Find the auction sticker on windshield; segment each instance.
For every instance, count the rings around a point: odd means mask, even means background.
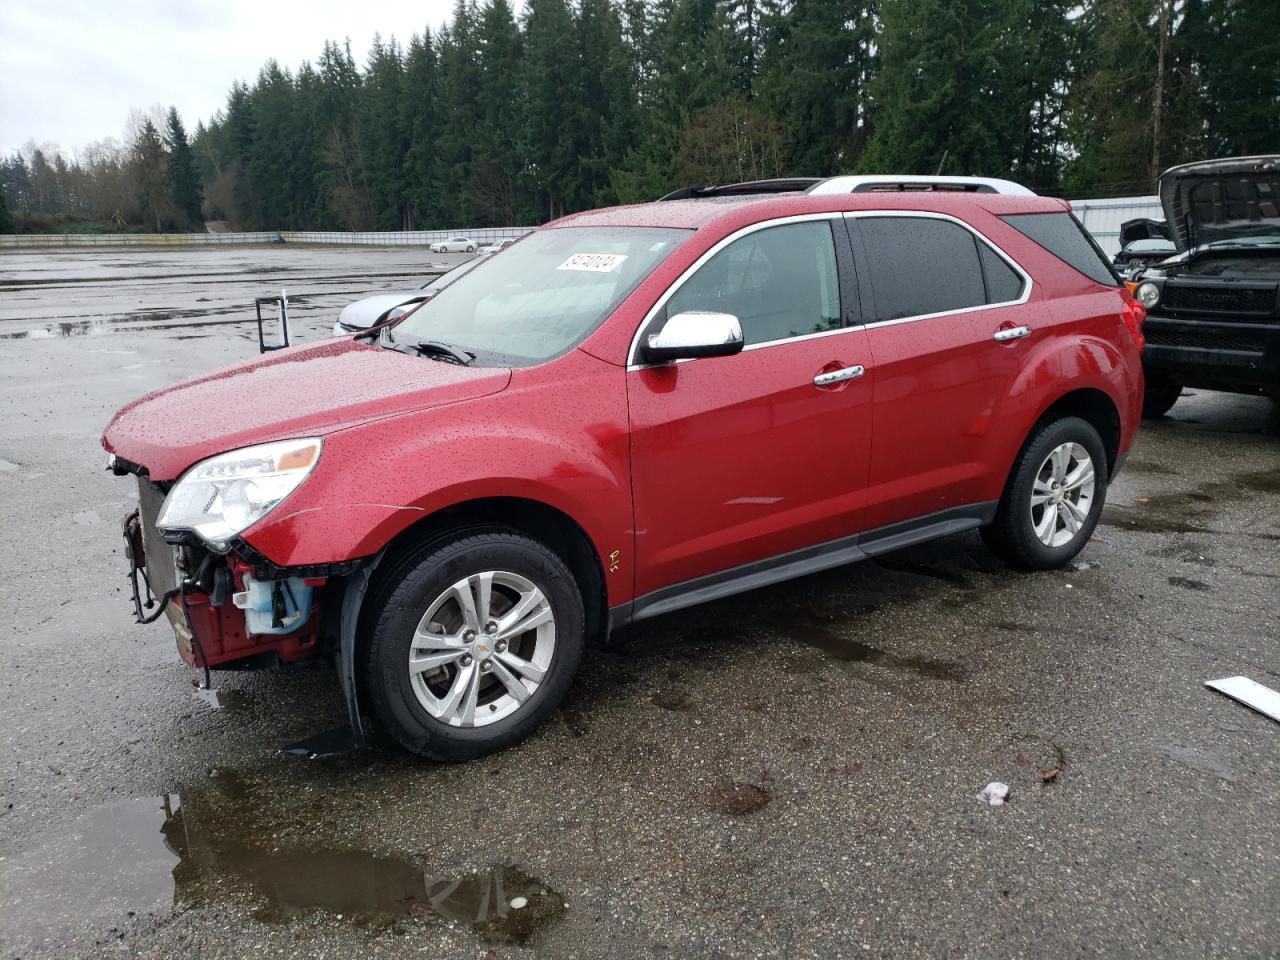
[[[624,255],[604,254],[588,254],[582,253],[573,255],[557,267],[558,270],[567,270],[593,272],[612,272],[628,257]]]

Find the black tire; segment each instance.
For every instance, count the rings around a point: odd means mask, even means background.
[[[1075,417],[1063,417],[1038,424],[1016,459],[992,524],[981,529],[982,537],[989,548],[1013,567],[1029,570],[1045,570],[1063,566],[1075,557],[1089,540],[1103,510],[1109,476],[1105,449],[1095,428],[1085,420]],[[1068,442],[1079,444],[1086,450],[1094,467],[1094,494],[1084,521],[1070,541],[1058,546],[1048,546],[1037,537],[1032,521],[1031,506],[1032,487],[1043,464],[1054,449]]]
[[[1157,419],[1164,416],[1179,399],[1183,385],[1163,375],[1148,374],[1145,385],[1142,413],[1143,419]]]
[[[585,617],[582,598],[575,578],[558,555],[539,542],[506,530],[470,530],[432,541],[404,559],[370,595],[369,641],[364,650],[362,686],[368,694],[374,715],[389,735],[409,752],[433,760],[448,762],[471,760],[515,744],[529,737],[558,705],[572,683],[582,656]],[[428,713],[413,690],[408,667],[412,635],[431,604],[456,582],[474,574],[491,570],[508,571],[532,581],[548,600],[555,619],[555,649],[543,679],[531,695],[508,716],[483,726],[452,726]]]
[[[471,245],[466,248],[466,253],[475,253],[477,248],[473,245]]]

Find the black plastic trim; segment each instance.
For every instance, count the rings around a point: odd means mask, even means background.
[[[149,475],[146,467],[128,460],[115,454],[111,454],[107,469],[115,475],[120,476],[131,474],[149,480]]]
[[[609,612],[610,630],[633,622],[840,566],[940,537],[986,525],[994,520],[999,501],[990,501],[951,508],[910,520],[753,562],[652,591],[628,603],[611,608]]]
[[[793,177],[795,178],[776,178],[717,185],[693,185],[677,189],[659,198],[658,202],[700,198],[796,192],[806,192],[825,178]]]
[[[271,580],[289,577],[299,577],[303,578],[347,576],[361,569],[372,561],[367,557],[344,561],[320,564],[289,566],[279,566],[246,542],[238,538],[230,542],[229,551],[238,554],[253,568],[255,579]]]
[[[951,508],[863,533],[859,539],[860,546],[868,556],[875,556],[962,531],[986,525],[994,521],[998,504],[998,500]]]

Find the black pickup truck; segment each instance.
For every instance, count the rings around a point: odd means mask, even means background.
[[[1143,363],[1147,382],[1143,416],[1160,417],[1174,405],[1184,385],[1231,392],[1280,396],[1280,155],[1202,161],[1173,167],[1160,176],[1159,194],[1178,254],[1140,272],[1133,293],[1147,309]]]

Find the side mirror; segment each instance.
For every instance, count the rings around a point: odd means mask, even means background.
[[[688,358],[726,356],[738,353],[743,349],[743,334],[738,318],[730,314],[714,312],[686,311],[671,316],[659,331],[648,335],[641,351],[644,363],[661,363]]]

